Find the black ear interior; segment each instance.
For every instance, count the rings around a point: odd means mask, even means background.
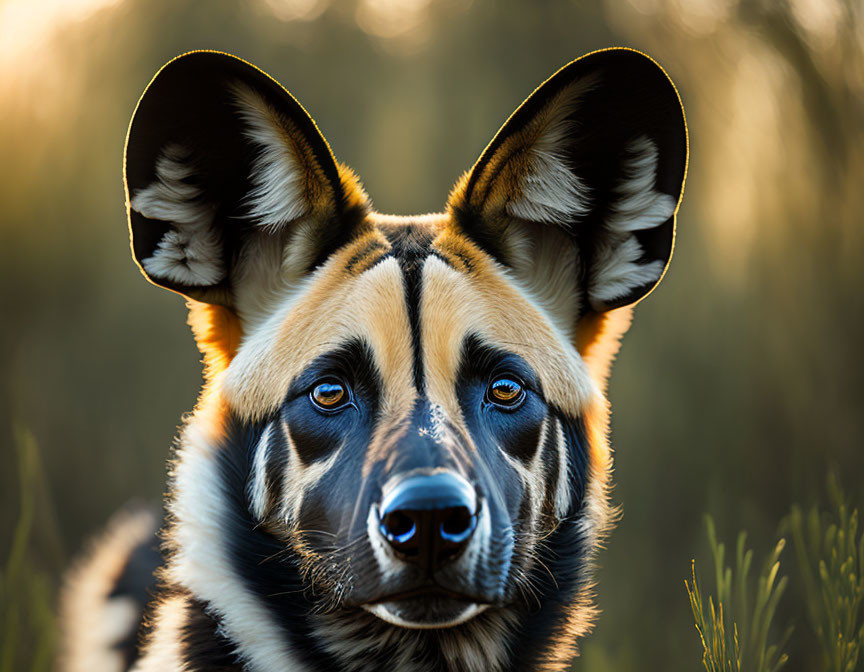
[[[676,89],[662,68],[647,56],[631,49],[615,48],[589,54],[563,67],[539,87],[511,116],[487,147],[470,173],[462,203],[457,204],[466,232],[503,263],[509,263],[503,250],[496,242],[497,232],[490,231],[472,202],[473,193],[487,166],[508,141],[522,130],[567,88],[581,81],[590,82],[586,90],[578,96],[568,119],[572,132],[560,151],[567,164],[590,188],[590,208],[587,214],[555,223],[574,236],[584,268],[590,268],[592,259],[618,196],[615,191],[622,179],[622,167],[634,142],[646,137],[657,149],[655,190],[669,195],[677,203],[682,192],[687,163],[688,141],[683,109]],[[642,262],[668,261],[671,256],[674,238],[675,218],[671,215],[659,226],[633,232],[643,251]],[[608,309],[631,303],[646,294],[657,282],[652,282],[636,288],[628,295],[603,307]]]
[[[213,225],[218,228],[224,267],[230,268],[239,249],[241,239],[252,225],[243,215],[243,201],[249,190],[253,161],[260,150],[244,136],[242,122],[231,88],[238,83],[245,84],[294,124],[333,191],[335,202],[343,204],[344,196],[337,165],[330,148],[311,118],[297,101],[278,83],[256,67],[234,56],[216,52],[203,51],[189,53],[172,60],[161,69],[144,92],[135,111],[127,138],[125,157],[125,178],[130,198],[158,179],[157,164],[166,147],[177,145],[189,150],[195,175],[184,180],[200,189],[200,200],[216,209]],[[133,254],[139,266],[154,253],[160,241],[173,226],[171,222],[149,219],[132,208],[129,218]],[[226,304],[230,290],[227,277],[211,287],[192,286],[153,277],[144,271],[152,282],[200,300]]]

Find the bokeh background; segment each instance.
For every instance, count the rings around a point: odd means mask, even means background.
[[[680,88],[690,127],[691,161],[674,260],[661,288],[639,307],[611,381],[617,488],[624,515],[600,560],[599,593],[603,614],[574,669],[601,671],[696,670],[702,657],[683,584],[693,558],[707,558],[702,514],[712,513],[727,540],[743,527],[758,553],[773,547],[778,523],[793,502],[818,501],[831,468],[859,502],[864,488],[864,285],[864,6],[859,0],[531,0],[0,0],[0,552],[27,570],[12,627],[6,624],[0,668],[25,670],[31,655],[50,657],[53,598],[63,568],[113,511],[132,499],[157,500],[163,489],[167,452],[182,412],[192,409],[200,380],[199,357],[187,328],[182,299],[147,285],[129,259],[120,159],[128,121],[141,90],[164,61],[196,47],[225,50],[255,62],[287,86],[313,114],[338,156],[360,174],[378,210],[397,214],[438,210],[455,178],[472,163],[504,119],[539,82],[569,60],[596,48],[622,44],[646,51],[662,63]],[[803,627],[789,644],[790,670],[813,670],[815,644]],[[780,624],[799,619],[794,582],[780,604]]]

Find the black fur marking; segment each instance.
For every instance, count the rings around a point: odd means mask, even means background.
[[[296,379],[290,386],[282,412],[282,421],[290,430],[291,439],[300,457],[305,464],[328,457],[346,438],[350,433],[362,425],[368,425],[377,412],[381,384],[380,375],[374,362],[371,350],[363,341],[352,340],[313,361]],[[317,409],[310,401],[309,394],[314,386],[324,378],[333,378],[345,381],[351,389],[351,403],[338,411],[325,413]]]
[[[571,490],[570,504],[565,515],[570,516],[576,515],[581,509],[586,487],[589,466],[588,441],[583,418],[572,418],[556,407],[551,407],[552,414],[560,421],[567,449],[568,469],[568,480]]]
[[[139,658],[139,624],[156,589],[155,570],[162,564],[162,557],[158,549],[159,544],[155,533],[151,539],[137,545],[130,554],[124,568],[108,598],[128,597],[134,600],[140,611],[140,617],[136,620],[134,628],[129,631],[123,639],[116,643],[111,647],[123,654],[126,670]]]
[[[298,569],[298,559],[287,544],[269,533],[252,519],[246,500],[246,485],[252,466],[252,457],[266,421],[247,426],[238,418],[232,417],[227,420],[226,439],[217,454],[221,487],[226,509],[221,521],[229,560],[237,575],[252,593],[256,594],[290,643],[292,651],[302,660],[321,672],[339,672],[339,666],[318,644],[308,617],[315,605],[310,600]]]
[[[577,595],[591,580],[586,566],[589,547],[585,536],[580,530],[579,521],[584,515],[584,485],[587,475],[587,440],[583,420],[566,417],[553,407],[550,412],[561,420],[568,451],[570,466],[568,483],[571,493],[568,513],[553,533],[538,546],[537,551],[544,566],[534,566],[533,581],[542,602],[542,607],[525,621],[513,649],[515,653],[510,669],[514,671],[534,668],[537,663],[538,654],[547,646],[553,636],[563,625]]]
[[[409,225],[383,229],[392,247],[391,253],[398,261],[403,272],[406,302],[411,332],[414,354],[414,382],[417,389],[422,392],[425,384],[424,366],[422,352],[420,313],[420,302],[422,290],[422,270],[424,261],[431,254],[430,247],[435,235],[430,230],[417,226]]]
[[[458,249],[454,250],[448,250],[448,254],[450,254],[462,264],[466,273],[470,275],[475,272],[475,263],[473,258],[468,254]],[[449,261],[445,260],[449,266]]]
[[[464,340],[459,372],[457,376],[456,391],[467,423],[475,435],[492,433],[498,444],[509,453],[526,464],[530,462],[539,446],[539,436],[546,410],[539,381],[533,370],[522,357],[485,345],[476,335],[470,335]],[[523,382],[525,387],[525,400],[521,406],[513,410],[503,410],[485,401],[485,394],[488,385],[498,374],[513,374]]]
[[[186,621],[181,629],[182,647],[182,659],[185,663],[189,672],[242,672],[243,667],[234,652],[234,645],[222,634],[218,621],[206,612],[206,603],[190,597],[187,604]]]
[[[364,245],[351,256],[345,266],[346,272],[353,273],[365,262],[376,253],[385,253],[389,250],[382,241],[373,239]]]

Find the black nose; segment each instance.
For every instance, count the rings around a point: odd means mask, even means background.
[[[386,494],[379,508],[379,530],[400,558],[429,569],[436,569],[456,557],[467,545],[477,525],[477,498],[472,486],[462,478],[451,472],[441,472],[430,475],[421,475],[409,477],[400,482]]]

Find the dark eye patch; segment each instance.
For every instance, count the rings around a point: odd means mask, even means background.
[[[495,377],[509,373],[514,375],[526,388],[538,394],[542,394],[540,383],[532,367],[521,357],[511,352],[494,347],[486,343],[477,334],[468,334],[463,341],[460,361],[459,378],[486,378],[490,381]]]
[[[282,417],[301,460],[307,463],[325,458],[352,436],[358,435],[358,430],[369,426],[377,413],[380,388],[380,376],[373,359],[371,348],[360,339],[350,341],[317,358],[292,382],[283,405]],[[315,396],[324,401],[335,399],[337,391],[334,387],[338,380],[344,387],[337,412],[321,412],[327,408],[326,402],[317,407],[312,403]],[[350,403],[341,405],[350,396]]]
[[[480,337],[472,334],[466,337],[463,344],[459,370],[456,382],[456,392],[466,421],[474,439],[477,443],[491,449],[503,448],[507,453],[526,462],[530,461],[538,448],[540,430],[547,411],[540,384],[536,374],[524,359],[517,355],[484,343]],[[503,399],[497,400],[490,396],[490,388],[499,380]],[[519,387],[514,398],[519,403],[512,403],[505,397],[514,392],[513,385]]]
[[[286,402],[307,394],[318,384],[325,379],[346,380],[353,390],[362,391],[368,394],[374,392],[376,397],[380,386],[380,375],[374,362],[371,347],[361,339],[353,339],[316,358],[292,382],[286,395]]]
[[[502,377],[510,377],[523,386],[526,390],[542,396],[542,389],[538,378],[532,367],[521,357],[511,352],[487,344],[477,334],[470,334],[465,337],[462,347],[458,380],[481,379],[491,383],[494,379]]]

